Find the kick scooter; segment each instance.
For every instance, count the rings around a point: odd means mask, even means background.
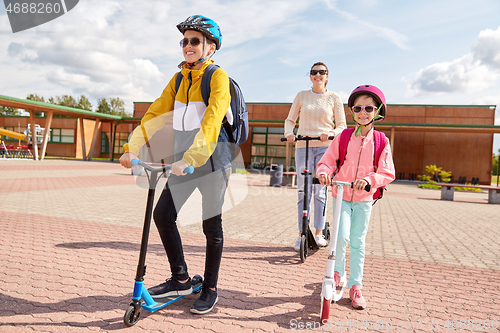
[[[336,302],[341,299],[347,284],[346,281],[346,276],[345,271],[338,286],[335,286],[334,273],[335,268],[336,252],[337,239],[340,221],[340,217],[344,187],[344,186],[353,187],[353,183],[331,180],[331,186],[337,186],[337,198],[334,213],[334,217],[332,225],[332,230],[331,234],[333,237],[330,242],[329,252],[325,277],[322,285],[321,298],[321,302],[320,323],[327,323],[329,318],[330,306],[332,302]],[[371,184],[367,184],[364,189],[365,191],[369,192],[371,188]],[[319,180],[316,178],[313,179],[313,184],[319,184]]]
[[[309,178],[308,176],[313,175],[308,168],[309,141],[314,140],[320,140],[320,136],[316,137],[302,136],[300,135],[295,138],[295,141],[306,141],[305,168],[301,174],[304,176],[304,189],[299,191],[304,193],[303,205],[302,224],[302,229],[300,247],[300,258],[302,263],[305,262],[308,255],[308,250],[316,250],[319,248],[311,231],[309,225],[308,207],[309,199],[308,186]],[[330,224],[326,223],[323,233],[327,241],[331,240],[330,239],[329,225]],[[287,141],[287,138],[281,138],[281,142]],[[331,136],[327,139],[333,140],[334,136]],[[322,212],[325,214],[325,211]],[[326,211],[326,204],[325,209]]]
[[[154,312],[161,309],[186,295],[167,297],[160,299],[154,300],[146,288],[143,283],[146,269],[145,262],[152,215],[152,211],[154,200],[156,186],[159,180],[164,175],[168,176],[171,169],[171,165],[160,164],[160,167],[154,168],[152,163],[146,163],[139,160],[135,159],[130,162],[134,166],[139,166],[143,167],[148,178],[149,186],[146,208],[139,259],[133,293],[132,301],[125,313],[124,318],[124,322],[125,326],[130,327],[134,325],[138,322],[140,316],[141,308],[151,312]],[[192,287],[193,293],[200,293],[202,285],[202,277],[196,274],[192,279]],[[183,171],[187,173],[193,173],[194,169],[191,165]]]

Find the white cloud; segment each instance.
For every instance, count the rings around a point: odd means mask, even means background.
[[[350,13],[340,10],[336,6],[337,0],[323,0],[329,9],[339,14],[349,21],[355,23],[355,27],[358,29],[358,34],[366,36],[373,34],[378,37],[385,39],[394,44],[399,48],[405,50],[409,50],[408,42],[408,38],[404,35],[392,29],[382,26],[374,24],[365,19],[356,16]],[[372,7],[377,4],[377,0],[363,0],[363,6],[368,6]]]
[[[474,55],[474,59],[487,66],[500,70],[500,26],[498,29],[494,31],[489,29],[480,32],[479,36],[472,48],[472,54]]]
[[[143,92],[147,90],[157,95],[165,85],[164,79],[174,73],[177,65],[183,59],[177,43],[181,36],[175,25],[194,13],[179,5],[176,0],[139,2],[127,0],[119,1],[87,0],[78,4],[74,9],[58,19],[21,33],[0,35],[0,54],[6,53],[7,58],[0,58],[0,68],[15,65],[25,70],[19,73],[29,81],[36,76],[57,87],[51,95],[68,94],[68,87],[75,93],[86,95],[90,98],[113,97],[117,96],[125,100],[129,112],[133,101],[147,99],[151,100],[155,97]],[[286,34],[288,28],[296,25],[297,18],[310,4],[300,0],[277,1],[249,0],[236,2],[193,0],[191,8],[197,8],[196,12],[212,18],[223,28],[223,47],[242,45],[249,41],[273,35]],[[0,27],[9,29],[7,15],[0,15]],[[241,61],[241,56],[235,55],[233,62]],[[169,72],[164,74],[159,68],[168,68]],[[249,10],[249,8],[266,8],[266,10]],[[0,90],[10,91],[0,84]],[[24,91],[20,97],[29,93]]]
[[[442,62],[431,65],[418,71],[407,92],[408,96],[417,96],[431,94],[436,94],[462,92],[472,93],[480,91],[488,88],[500,78],[500,26],[495,32],[488,29],[480,32],[479,36],[474,43],[471,53],[465,55],[460,58],[447,62]]]

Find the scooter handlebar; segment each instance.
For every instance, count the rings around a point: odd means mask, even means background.
[[[162,165],[162,167],[158,168],[154,168],[150,165],[138,159],[134,159],[131,161],[131,165],[134,166],[139,166],[139,165],[150,171],[161,170],[165,167],[167,167],[171,170],[172,169],[172,165]],[[194,168],[193,166],[189,166],[183,171],[186,173],[191,174],[194,172]]]
[[[332,180],[331,184],[334,185],[343,185],[348,186],[352,188],[354,184],[354,182],[349,183],[340,181],[334,181]],[[371,188],[371,184],[367,184],[364,188],[364,189],[366,192],[370,192]],[[320,184],[320,182],[318,178],[314,177],[312,181],[312,184]]]
[[[300,135],[295,137],[294,142],[299,141],[307,141],[316,140],[320,140],[320,136],[316,137],[302,136]],[[283,137],[280,139],[282,143],[283,142],[287,141],[287,138],[285,137]],[[334,136],[330,136],[329,135],[328,140],[333,140],[334,138]]]

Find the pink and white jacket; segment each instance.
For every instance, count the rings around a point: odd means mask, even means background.
[[[371,186],[371,191],[355,191],[351,188],[347,187],[344,188],[343,200],[353,202],[368,202],[373,200],[373,196],[377,188],[388,184],[395,179],[395,171],[389,141],[388,139],[385,146],[380,156],[377,171],[375,171],[374,162],[374,142],[373,129],[371,129],[365,137],[360,135],[356,137],[353,132],[348,144],[346,157],[340,171],[335,176],[333,180],[349,182],[353,182],[357,179],[365,179]],[[339,149],[340,135],[337,135],[317,165],[317,175],[325,174],[331,178],[337,167],[336,161],[339,157]],[[337,198],[337,187],[333,185],[332,194],[333,197]]]

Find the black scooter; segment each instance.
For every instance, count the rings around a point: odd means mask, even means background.
[[[305,168],[301,174],[304,176],[304,187],[303,192],[304,192],[302,225],[302,229],[300,247],[300,256],[301,262],[305,262],[308,255],[308,250],[317,250],[319,247],[316,242],[314,236],[311,231],[309,225],[308,207],[309,199],[308,187],[309,177],[307,177],[313,174],[307,168],[308,164],[309,152],[309,141],[314,140],[320,140],[320,137],[301,136],[300,135],[295,137],[295,141],[305,141],[306,143]],[[323,232],[324,237],[328,242],[330,239],[330,231],[329,224],[330,223],[326,222]],[[281,138],[282,143],[283,142],[287,141],[287,138]],[[331,136],[327,139],[333,140],[334,136]],[[326,206],[325,202],[325,208],[323,212],[323,216],[325,214]]]

